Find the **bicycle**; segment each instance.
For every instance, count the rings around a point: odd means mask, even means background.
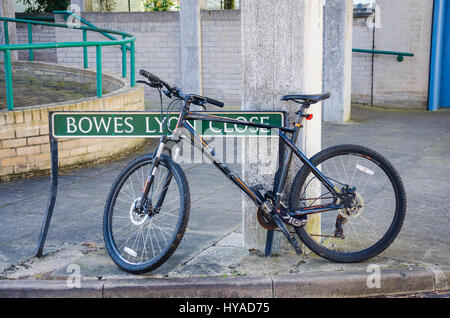
[[[215,166],[256,204],[258,221],[264,228],[282,232],[297,254],[302,253],[299,243],[293,234],[297,234],[300,240],[314,253],[331,261],[345,263],[360,262],[377,256],[390,246],[401,230],[406,215],[406,195],[402,180],[393,165],[380,154],[366,147],[354,145],[341,145],[326,149],[309,159],[297,148],[296,144],[303,121],[311,118],[306,111],[313,105],[330,97],[330,93],[317,95],[286,95],[281,100],[299,103],[298,119],[294,127],[275,127],[271,125],[226,118],[190,111],[190,105],[202,106],[206,111],[206,104],[224,107],[222,102],[203,96],[183,93],[181,89],[173,87],[149,72],[141,69],[140,74],[148,80],[138,81],[156,89],[160,92],[162,110],[162,88],[165,95],[183,103],[174,132],[161,137],[156,152],[136,159],[123,169],[111,188],[105,205],[103,230],[106,249],[114,262],[125,271],[136,274],[148,272],[160,266],[173,254],[183,237],[190,213],[190,192],[188,182],[180,166],[172,160],[169,144],[187,141],[205,153]],[[280,140],[287,146],[282,164],[274,179],[274,188],[268,191],[259,186],[250,187],[242,180],[224,163],[217,158],[213,150],[194,129],[188,120],[195,120],[226,123],[265,129],[277,129]],[[289,192],[285,191],[288,173],[294,154],[304,164],[297,173]],[[310,215],[321,215],[320,228],[307,232],[306,227]]]

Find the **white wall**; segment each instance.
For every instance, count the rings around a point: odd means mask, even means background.
[[[374,104],[379,106],[396,107],[415,107],[426,108],[428,91],[428,75],[431,35],[432,1],[414,0],[378,0],[381,10],[381,28],[375,31],[375,49],[409,52],[415,53],[415,58],[406,57],[404,62],[398,63],[395,56],[375,56],[373,67]],[[136,70],[146,68],[175,85],[180,85],[180,39],[179,12],[150,12],[146,13],[86,13],[82,16],[99,27],[128,32],[137,36],[136,49]],[[224,101],[229,105],[240,105],[242,92],[241,39],[240,10],[202,11],[202,20],[203,90],[204,94]],[[372,58],[370,54],[353,53],[352,66],[352,101],[359,103],[370,104],[372,87]],[[373,35],[363,19],[354,19],[353,48],[372,49]],[[103,48],[104,70],[121,74],[121,51],[118,47]],[[80,66],[83,64],[81,48],[58,50],[58,63]],[[58,29],[56,35],[59,41],[69,41],[82,40],[80,31]],[[44,34],[37,31],[35,35],[35,42],[50,40],[52,35],[50,31]],[[18,28],[18,38],[22,43],[26,41],[26,28]],[[90,67],[95,67],[95,48],[89,48]],[[154,101],[158,100],[157,95],[147,90],[147,97]],[[97,35],[89,35],[89,39],[104,39]],[[52,62],[53,56],[49,50],[48,57]],[[38,59],[45,59],[45,55],[41,54]],[[21,53],[23,59],[28,54]]]
[[[411,108],[427,108],[431,37],[433,6],[433,0],[398,0],[394,1],[384,0],[377,0],[381,22],[381,27],[375,30],[375,50],[397,51],[414,53],[415,57],[406,57],[402,63],[397,62],[396,56],[380,55],[375,55],[372,66],[372,56],[368,54],[353,53],[353,64],[352,97],[354,102],[369,104],[372,96],[372,67],[373,69],[373,102],[375,106]],[[369,30],[363,19],[354,19],[353,48],[372,49],[373,45],[373,31]]]

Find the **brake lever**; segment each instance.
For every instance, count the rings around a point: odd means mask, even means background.
[[[203,100],[203,102],[199,102],[197,105],[203,108],[205,112],[206,110],[207,112],[207,109],[205,105],[206,104]]]
[[[163,91],[163,92],[167,97],[171,99],[172,97],[172,93],[170,91],[166,90]]]

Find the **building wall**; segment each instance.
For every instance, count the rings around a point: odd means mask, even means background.
[[[373,59],[372,55],[361,53],[353,53],[352,58],[352,102],[362,104],[370,104],[371,102]],[[355,18],[353,21],[353,48],[369,49],[373,49],[373,31],[367,27],[366,18]]]
[[[89,21],[98,27],[114,30],[119,30],[130,33],[136,36],[136,71],[143,68],[158,76],[174,86],[181,85],[180,63],[181,58],[179,12],[158,12],[136,13],[83,13],[83,18]],[[229,105],[240,105],[242,92],[241,85],[241,50],[240,13],[237,9],[227,11],[202,11],[202,35],[203,43],[202,52],[203,94],[222,100]],[[102,51],[103,67],[105,71],[121,74],[122,70],[122,55],[119,47],[104,47]],[[83,64],[82,49],[77,48],[58,49],[58,63],[79,66]],[[67,29],[56,29],[56,41],[74,41],[81,40],[80,31]],[[159,107],[159,96],[155,90],[146,89],[145,97],[154,107]],[[95,48],[89,48],[88,52],[90,67],[95,67]],[[105,39],[102,35],[90,32],[87,40],[98,40]]]
[[[130,33],[136,36],[136,70],[145,69],[175,86],[180,84],[180,41],[179,12],[163,12],[141,13],[83,13],[83,18],[100,28],[104,28],[112,30],[118,30]],[[119,46],[102,47],[102,66],[105,71],[117,74],[122,74],[122,54]],[[58,63],[76,66],[83,65],[82,48],[69,48],[58,50]],[[69,37],[72,41],[81,40],[81,34],[78,30],[58,29],[55,34],[58,41],[66,41]],[[159,95],[153,89],[145,89],[146,98],[155,103],[159,103]],[[88,50],[89,68],[95,68],[96,52],[95,48],[91,46]],[[88,31],[88,41],[105,40],[106,38],[100,34]],[[129,75],[129,52],[128,54],[127,66]],[[135,78],[140,79],[139,74]]]
[[[376,55],[373,59],[371,54],[353,53],[352,70],[352,102],[370,104],[372,100],[376,106],[426,108],[428,92],[428,81],[433,1],[413,0],[400,0],[396,1],[378,0],[381,19],[381,28],[375,30],[375,49],[392,51],[413,52],[415,57],[406,57],[403,63],[398,63],[395,56]],[[143,67],[174,85],[180,85],[181,79],[180,68],[180,35],[179,12],[144,12],[124,13],[83,13],[83,17],[99,27],[115,30],[121,30],[136,35],[136,71]],[[241,84],[242,73],[241,58],[241,30],[239,10],[202,11],[202,59],[203,93],[217,99],[224,100],[227,105],[240,106],[242,93]],[[56,54],[58,63],[79,66],[83,64],[81,48],[68,48],[59,50],[55,53],[50,50],[35,53],[36,59],[53,61]],[[373,31],[367,27],[365,19],[354,19],[353,30],[353,48],[373,49]],[[121,51],[119,47],[109,47],[102,50],[104,71],[121,74]],[[81,32],[67,29],[55,29],[55,41],[74,41],[81,40]],[[35,29],[34,42],[52,40],[52,31]],[[145,96],[153,108],[159,107],[159,96],[155,90],[146,89]],[[89,48],[89,67],[95,69],[95,48]],[[26,28],[18,27],[19,43],[26,42]],[[101,35],[89,33],[88,40],[105,39]],[[26,58],[28,53],[22,51],[21,58]]]
[[[32,28],[33,39],[33,43],[50,43],[55,42],[55,28],[51,27],[44,26],[38,25],[33,25]],[[56,63],[57,59],[56,49],[46,49],[42,50],[34,50],[33,53],[35,61],[42,61]],[[16,24],[17,35],[17,39],[18,43],[28,43],[28,29],[26,24],[20,23]],[[19,51],[19,60],[29,60],[29,51],[23,51]]]
[[[395,56],[381,55],[375,55],[372,66],[372,56],[367,54],[360,54],[354,53],[353,62],[353,80],[352,95],[353,101],[367,104],[371,101],[372,73],[373,67],[373,102],[374,106],[413,108],[421,108],[426,109],[428,96],[429,70],[433,7],[433,1],[413,0],[398,0],[394,1],[382,0],[377,0],[379,11],[381,28],[375,28],[375,49],[380,50],[409,52],[414,53],[415,57],[406,57],[402,63],[398,63]],[[353,45],[356,48],[372,49],[372,33],[361,19],[355,19]]]
[[[203,40],[202,55],[203,94],[223,101],[229,105],[240,105],[242,93],[242,75],[240,17],[240,12],[236,10],[231,11],[202,11],[202,42]]]

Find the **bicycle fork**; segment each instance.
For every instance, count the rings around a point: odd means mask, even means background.
[[[135,208],[142,212],[146,199],[148,196],[152,185],[154,181],[157,170],[161,162],[161,157],[164,150],[168,141],[169,140],[167,136],[162,136],[157,150],[153,159],[152,165],[149,176],[148,176],[143,190],[141,202],[140,206]],[[172,178],[170,171],[168,170],[164,180],[164,185],[154,207],[154,211],[157,213],[160,209],[164,200],[170,183]]]

